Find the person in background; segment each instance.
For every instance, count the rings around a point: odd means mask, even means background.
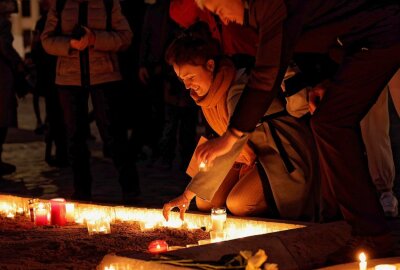
[[[50,54],[57,56],[56,84],[63,111],[67,133],[69,157],[74,176],[74,193],[72,197],[79,200],[91,200],[92,194],[92,180],[89,161],[90,155],[86,141],[88,129],[88,96],[91,95],[96,123],[104,144],[107,144],[112,159],[119,175],[118,179],[122,190],[122,198],[124,203],[133,203],[140,193],[139,181],[134,156],[128,149],[126,124],[123,120],[125,101],[118,61],[117,52],[127,48],[131,42],[132,32],[127,21],[121,12],[119,0],[112,0],[110,9],[110,1],[96,0],[82,1],[66,0],[61,12],[56,12],[59,7],[54,2],[49,11],[45,27],[41,37],[43,47]]]
[[[367,1],[346,1],[326,0],[322,1],[242,0],[196,0],[199,5],[218,15],[225,24],[235,23],[253,26],[259,34],[259,44],[256,57],[256,63],[251,72],[249,81],[230,120],[229,126],[223,136],[207,142],[198,147],[195,155],[198,160],[212,162],[217,158],[226,155],[242,137],[253,130],[278,92],[285,72],[294,52],[328,52],[333,45],[338,44],[346,51],[345,56],[333,78],[316,91],[311,91],[310,100],[317,108],[311,120],[311,124],[318,149],[321,175],[322,194],[327,207],[324,217],[329,218],[341,213],[352,227],[353,238],[344,246],[327,257],[326,264],[335,264],[352,261],[362,248],[371,258],[390,256],[393,251],[393,241],[367,167],[367,163],[363,154],[358,124],[400,65],[400,6],[391,0],[378,3]]]
[[[17,105],[16,94],[18,90],[16,84],[18,80],[24,78],[24,62],[12,45],[13,40],[10,17],[12,13],[18,13],[17,2],[12,0],[0,0],[0,80],[0,176],[10,174],[16,171],[16,167],[13,165],[2,161],[1,155],[7,134],[8,128],[17,126]]]
[[[40,12],[41,16],[36,24],[31,47],[31,55],[36,68],[37,76],[36,91],[44,93],[46,113],[46,120],[48,127],[45,136],[46,147],[45,152],[45,160],[50,166],[63,167],[68,166],[67,142],[65,126],[64,125],[63,114],[59,100],[57,88],[55,84],[56,70],[56,65],[57,57],[49,54],[44,50],[41,42],[40,37],[44,29],[47,18],[47,12],[49,11],[51,4],[54,0],[42,0],[40,3]],[[52,149],[53,141],[55,146],[55,156],[52,155]]]
[[[311,220],[315,218],[319,197],[317,189],[318,185],[317,162],[312,136],[306,125],[286,112],[284,105],[280,99],[275,99],[273,104],[255,130],[249,134],[248,138],[242,140],[240,146],[230,151],[230,158],[218,161],[205,172],[194,173],[193,178],[182,195],[164,205],[163,213],[167,220],[171,209],[176,207],[180,209],[182,219],[191,199],[195,196],[198,209],[202,211],[209,211],[214,207],[226,206],[232,214],[240,216],[256,216],[265,215],[269,217],[277,217],[285,219],[298,219]],[[218,135],[223,135],[232,113],[248,79],[245,69],[237,70],[230,59],[222,56],[217,41],[211,38],[211,33],[207,33],[208,25],[195,24],[180,37],[173,41],[167,51],[166,56],[168,63],[172,65],[176,74],[182,81],[197,105],[201,107],[207,121]]]

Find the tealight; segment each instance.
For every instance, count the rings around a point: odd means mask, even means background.
[[[168,245],[166,241],[162,240],[155,240],[149,243],[151,244],[148,245],[148,249],[150,253],[155,254],[157,254],[168,251]]]

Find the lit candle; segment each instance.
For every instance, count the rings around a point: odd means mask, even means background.
[[[210,231],[210,237],[211,243],[215,243],[224,241],[226,238],[226,233],[222,231]]]
[[[38,203],[34,210],[34,217],[35,225],[40,226],[45,225],[49,225],[50,221],[50,213],[49,209],[48,204],[42,203]]]
[[[207,167],[207,162],[205,161],[201,161],[199,165],[199,171],[202,172],[206,172],[208,168]]]
[[[375,268],[375,270],[395,270],[398,268],[394,265],[390,264],[379,264],[381,265],[376,265]]]
[[[211,218],[212,226],[211,230],[214,231],[223,231],[225,226],[226,218],[227,218],[226,209],[223,207],[219,208],[212,208],[211,213]]]
[[[61,198],[50,199],[51,207],[51,224],[54,225],[64,226],[66,223],[66,212],[65,199]]]
[[[149,243],[151,244],[148,245],[148,249],[150,253],[155,254],[156,254],[168,251],[168,245],[166,241],[162,240],[155,240]]]
[[[89,235],[98,234],[107,234],[111,233],[110,223],[108,219],[104,218],[97,218],[99,219],[95,219],[87,220],[87,227]]]
[[[67,203],[65,204],[66,210],[66,221],[70,223],[75,222],[75,208],[73,203]]]
[[[359,270],[367,270],[367,265],[366,256],[364,252],[361,252],[359,255],[359,259],[360,261],[359,266]]]

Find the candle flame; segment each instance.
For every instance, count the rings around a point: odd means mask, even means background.
[[[362,252],[359,254],[359,258],[360,262],[366,262],[366,258],[367,260],[366,255],[364,252]]]

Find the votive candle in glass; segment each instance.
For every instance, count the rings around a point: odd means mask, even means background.
[[[66,212],[66,222],[72,223],[75,222],[75,207],[74,203],[67,203],[65,204]]]
[[[39,226],[48,225],[50,224],[50,206],[48,203],[38,202],[40,203],[36,203],[34,209],[34,219],[35,225]]]
[[[222,231],[224,230],[227,217],[226,208],[224,207],[221,207],[217,208],[212,208],[211,213],[211,230],[214,231]]]
[[[149,243],[151,244],[148,245],[148,249],[150,253],[155,254],[157,254],[168,251],[168,245],[166,241],[164,240],[155,240]]]
[[[50,199],[51,209],[51,224],[54,225],[64,226],[66,223],[66,210],[65,199],[61,198]]]
[[[109,220],[103,217],[101,218],[95,219],[91,219],[86,221],[89,235],[98,234],[109,234],[111,233],[110,222]]]

